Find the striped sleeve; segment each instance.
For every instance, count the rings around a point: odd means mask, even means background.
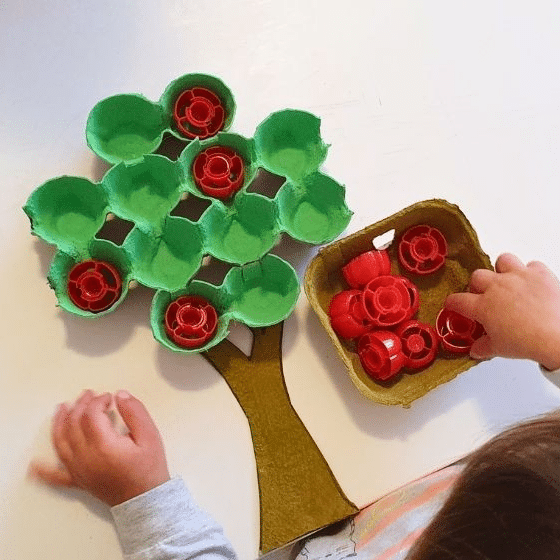
[[[462,470],[461,465],[452,465],[408,484],[389,494],[360,511],[352,520],[348,522],[334,535],[321,534],[308,540],[299,553],[297,560],[340,560],[350,558],[357,560],[403,560],[414,543],[442,506],[447,498],[454,483]]]

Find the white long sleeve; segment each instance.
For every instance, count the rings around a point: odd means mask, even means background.
[[[125,560],[185,560],[193,558],[200,560],[235,560],[236,556],[230,543],[224,535],[223,530],[212,518],[198,507],[180,478],[174,478],[169,481],[139,496],[111,508],[111,512],[114,520]]]

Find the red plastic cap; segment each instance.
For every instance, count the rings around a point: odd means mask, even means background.
[[[365,334],[359,339],[357,347],[358,352],[361,363],[365,371],[375,380],[386,381],[398,374],[402,368],[406,360],[405,356],[402,352],[402,346],[400,338],[394,333],[390,331],[373,331]]]
[[[443,349],[453,353],[468,353],[473,343],[485,333],[483,326],[476,321],[472,320],[446,308],[440,311],[436,320],[436,329],[442,345]]]
[[[221,199],[226,199],[239,190],[243,186],[244,172],[244,164],[240,155],[231,148],[223,146],[213,146],[200,153],[195,159],[193,165],[193,172],[195,183],[206,195]]]
[[[400,262],[404,268],[410,272],[423,275],[429,274],[435,272],[443,266],[447,253],[447,243],[442,233],[436,228],[426,225],[418,225],[407,230],[403,235],[399,243],[398,252]]]
[[[386,250],[372,250],[359,255],[351,260],[342,268],[342,272],[348,284],[353,288],[361,288],[378,276],[390,275],[391,266],[390,260]]]
[[[418,312],[420,305],[420,294],[418,289],[416,285],[406,277],[396,277],[401,280],[408,290],[411,302],[411,307],[409,315],[409,318]]]
[[[217,329],[218,319],[216,310],[205,298],[198,296],[191,295],[180,297],[171,303],[167,308],[165,315],[165,329],[168,336],[179,346],[186,348],[198,348],[202,346],[213,337]]]
[[[223,128],[225,120],[225,111],[222,103],[218,96],[207,88],[197,87],[185,91],[180,94],[175,103],[173,117],[179,131],[185,136],[189,138],[197,138],[203,139],[214,135]]]
[[[380,276],[368,283],[364,290],[363,301],[365,310],[371,322],[377,327],[391,327],[411,318],[419,304],[418,293],[413,284],[404,277],[396,276]]]
[[[405,367],[412,369],[419,369],[428,365],[433,362],[436,356],[438,348],[438,338],[435,330],[431,325],[420,322],[416,320],[411,320],[402,324],[397,328],[396,333],[400,338],[402,343],[402,351],[406,358]]]
[[[363,307],[362,294],[361,290],[348,290],[339,293],[332,298],[328,311],[332,328],[340,336],[347,339],[351,339],[359,337],[369,330],[372,326]]]
[[[77,264],[69,271],[67,288],[70,299],[78,308],[94,313],[98,313],[110,308],[120,297],[122,290],[122,283],[120,275],[116,268],[107,262],[95,260],[88,260]]]

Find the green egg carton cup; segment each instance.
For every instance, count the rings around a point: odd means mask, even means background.
[[[104,190],[101,186],[81,177],[63,176],[48,181],[35,190],[29,198],[23,209],[31,220],[32,233],[65,252],[76,255],[87,253],[87,247],[90,241],[104,224],[106,215],[109,211],[109,203]]]
[[[349,288],[342,275],[342,267],[355,257],[372,249],[374,239],[394,230],[394,240],[387,249],[391,263],[391,273],[409,278],[419,288],[420,298],[419,321],[434,325],[439,311],[443,308],[446,297],[451,293],[464,291],[474,270],[480,268],[492,269],[488,255],[482,250],[476,233],[467,219],[458,207],[444,200],[435,199],[417,203],[356,233],[324,247],[310,263],[305,275],[305,291],[311,305],[337,350],[353,382],[362,394],[373,401],[383,404],[409,407],[413,402],[441,384],[450,381],[477,363],[466,354],[439,354],[431,365],[419,371],[399,375],[395,382],[387,384],[376,383],[363,369],[353,343],[339,338],[332,329],[328,315],[328,308],[333,297],[338,293]],[[448,253],[443,267],[435,273],[422,276],[408,272],[400,264],[397,253],[398,242],[403,233],[411,227],[420,224],[428,224],[440,230],[446,239],[448,247]]]

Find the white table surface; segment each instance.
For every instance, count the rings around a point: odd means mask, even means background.
[[[242,560],[254,558],[258,547],[258,504],[253,452],[245,417],[220,375],[200,358],[178,356],[160,347],[151,336],[148,313],[151,291],[142,287],[132,292],[117,312],[97,320],[82,320],[59,311],[45,277],[53,249],[30,235],[28,219],[20,209],[33,189],[50,178],[68,173],[99,180],[105,168],[87,148],[83,137],[86,117],[96,102],[113,94],[139,92],[156,101],[170,81],[187,72],[210,73],[222,78],[234,93],[238,108],[232,130],[251,137],[257,124],[275,110],[290,107],[311,111],[322,118],[322,136],[331,146],[324,170],[347,187],[347,203],[355,211],[348,234],[419,200],[436,197],[457,203],[472,223],[492,261],[506,249],[526,260],[541,259],[560,274],[558,211],[560,104],[558,2],[494,1],[296,1],[156,0],[84,2],[9,0],[0,4],[0,285],[0,558],[24,560],[119,558],[120,551],[107,508],[78,492],[52,491],[24,478],[31,457],[54,458],[49,441],[49,420],[57,403],[73,399],[86,387],[101,391],[125,388],[144,400],[163,433],[172,472],[182,475],[199,502],[223,524]],[[292,402],[327,459],[348,497],[361,506],[391,489],[464,454],[509,423],[559,406],[560,392],[541,377],[534,364],[496,359],[479,365],[421,399],[408,410],[372,404],[356,390],[302,293],[296,312],[285,324],[284,369]],[[291,260],[302,273],[314,251],[305,249]],[[247,338],[240,328],[233,338]]]

